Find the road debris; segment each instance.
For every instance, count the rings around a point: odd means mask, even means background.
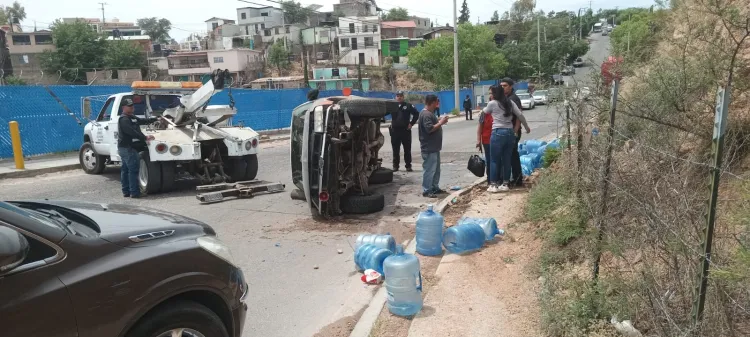
[[[196,197],[200,202],[206,204],[211,203],[215,203],[223,201],[227,198],[251,198],[260,193],[277,193],[285,190],[285,184],[278,182],[275,183],[256,179],[257,180],[244,181],[232,183],[225,183],[197,186],[196,190],[203,193],[198,194]]]

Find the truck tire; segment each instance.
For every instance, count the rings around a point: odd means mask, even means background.
[[[368,184],[373,184],[371,185],[389,183],[393,181],[394,172],[392,170],[384,168],[380,168],[380,169],[373,171],[368,180]]]
[[[239,158],[235,157],[229,160],[229,175],[233,182],[245,181],[247,174],[247,164],[243,157]]]
[[[348,195],[341,198],[340,204],[340,208],[342,212],[350,214],[368,214],[378,212],[383,210],[385,206],[385,199],[383,194],[377,193],[372,193],[364,195]]]
[[[79,161],[82,168],[87,174],[100,174],[104,171],[105,167],[105,157],[97,154],[93,146],[88,142],[84,142],[79,151]]]
[[[161,192],[164,193],[173,191],[175,187],[176,169],[176,164],[173,162],[161,162]]]
[[[258,171],[258,166],[259,168],[257,155],[253,154],[254,155],[248,155],[244,157],[244,159],[246,163],[246,170],[245,179],[247,180],[251,180],[256,179]]]
[[[356,98],[344,99],[338,103],[341,108],[346,110],[350,117],[382,118],[386,115],[387,109],[386,100],[378,99]]]
[[[160,192],[161,188],[162,172],[160,163],[150,161],[148,152],[144,151],[139,153],[139,186],[142,194],[155,194]]]

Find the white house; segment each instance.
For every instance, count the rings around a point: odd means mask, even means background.
[[[338,35],[339,39],[339,55],[340,59],[339,63],[353,65],[360,64],[365,65],[380,66],[380,55],[381,35],[379,23],[379,18],[376,16],[368,16],[366,17],[343,17],[339,19]]]
[[[212,17],[212,18],[205,21],[205,22],[207,26],[206,32],[211,32],[213,31],[220,26],[227,24],[233,24],[236,22],[233,20],[215,17]]]
[[[255,35],[260,34],[262,35],[265,29],[273,27],[283,26],[283,11],[279,8],[267,6],[268,7],[246,7],[237,9],[237,15],[238,19],[237,24],[242,28],[244,35]]]

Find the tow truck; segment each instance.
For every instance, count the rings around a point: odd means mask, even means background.
[[[236,115],[237,111],[229,88],[229,105],[209,105],[212,97],[224,89],[228,71],[218,70],[211,74],[210,80],[204,84],[199,82],[175,82],[137,81],[132,84],[132,92],[120,93],[109,96],[98,114],[84,128],[83,143],[79,151],[79,158],[82,169],[88,174],[101,174],[107,165],[115,165],[122,162],[117,150],[118,120],[122,112],[122,102],[126,97],[134,101],[134,114],[140,118],[158,117],[158,121],[142,127],[144,134],[155,138],[143,145],[139,153],[140,160],[139,183],[142,193],[153,194],[174,190],[176,180],[197,179],[203,184],[214,184],[255,180],[258,169],[258,155],[259,134],[250,128],[232,125],[232,116]],[[83,99],[84,114],[91,109],[91,99]]]

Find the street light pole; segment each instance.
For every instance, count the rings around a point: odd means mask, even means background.
[[[454,34],[454,83],[454,102],[456,110],[460,111],[459,104],[459,71],[458,38],[457,15],[457,0],[453,0],[453,12]]]

